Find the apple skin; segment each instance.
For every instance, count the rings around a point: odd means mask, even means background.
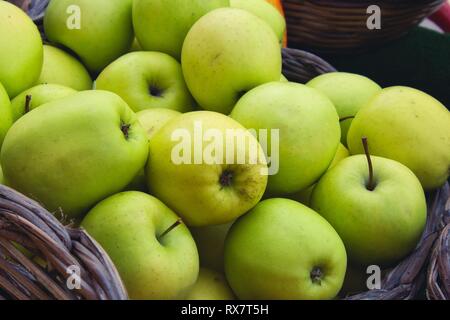
[[[8,95],[5,89],[0,82],[0,146],[1,146],[6,135],[6,134],[12,125],[13,122],[12,117],[12,113],[10,100]]]
[[[185,300],[235,300],[234,294],[228,284],[226,279],[224,275],[218,272],[201,267],[197,281],[188,294]]]
[[[272,29],[275,33],[278,39],[281,47],[286,29],[286,23],[284,18],[281,14],[273,5],[269,3],[265,0],[230,0],[230,6],[233,8],[237,8],[245,10],[255,15],[265,21]]]
[[[144,167],[148,153],[148,140],[135,115],[122,99],[113,93],[101,91],[83,91],[43,105],[20,118],[9,130],[1,150],[0,160],[4,175],[10,186],[42,203],[49,211],[56,211],[62,209],[63,214],[70,218],[80,217],[96,203],[112,194],[121,191],[136,175]],[[125,126],[129,126],[125,137]]]
[[[372,156],[375,186],[372,192],[366,186],[369,180],[368,163],[365,155],[356,155],[343,160],[321,178],[314,190],[311,201],[311,207],[322,215],[336,230],[344,242],[350,260],[356,264],[366,266],[372,264],[383,266],[389,266],[398,261],[414,249],[423,231],[425,225],[427,208],[423,190],[417,178],[407,167],[396,161],[380,157]]]
[[[334,72],[321,75],[309,81],[306,85],[318,90],[327,96],[334,104],[340,118],[355,116],[360,109],[375,95],[380,92],[382,88],[378,84],[366,77],[356,74],[341,72]],[[349,119],[341,121],[341,142],[347,147],[347,134],[353,119]]]
[[[134,36],[132,21],[132,0],[51,0],[45,14],[44,21],[44,27],[47,38],[52,42],[70,49],[79,57],[84,64],[91,72],[95,73],[99,72],[110,63],[127,52],[131,46]],[[68,29],[67,24],[71,17],[66,10],[71,6],[79,6],[81,14],[81,20],[80,29]]]
[[[316,184],[315,184],[303,190],[292,196],[292,199],[298,201],[307,206],[310,206],[311,196]],[[334,158],[332,162],[327,170],[328,171],[334,167],[342,160],[348,157],[349,157],[349,152],[347,148],[341,143],[340,143]]]
[[[49,102],[57,100],[71,95],[77,93],[77,91],[71,88],[64,86],[56,84],[41,84],[26,90],[14,98],[11,102],[12,118],[14,122],[16,121],[26,113],[25,107],[26,103],[26,98],[28,95],[32,97],[31,98],[29,106],[29,110],[32,110],[40,106]]]
[[[149,140],[150,140],[157,131],[167,122],[181,114],[180,112],[174,110],[162,108],[156,108],[152,109],[148,109],[138,112],[137,114],[139,122],[145,131]],[[129,191],[133,190],[138,191],[146,192],[148,191],[144,168],[138,174],[133,180],[124,190]]]
[[[336,110],[329,99],[316,90],[301,84],[289,82],[287,83],[278,81],[262,85],[250,91],[240,99],[231,113],[231,117],[249,129],[279,129],[279,173],[269,176],[267,191],[269,195],[291,194],[306,188],[316,182],[327,169],[332,161],[338,147],[340,139],[340,131],[339,120]],[[270,145],[268,150],[272,150]]]
[[[168,122],[182,114],[177,111],[171,109],[161,108],[154,108],[152,109],[148,109],[138,112],[137,114],[139,122],[146,132],[149,140]]]
[[[172,139],[172,133],[182,130],[187,132],[194,142],[194,129],[196,123],[201,123],[204,133],[211,129],[220,131],[223,136],[222,146],[226,147],[226,130],[240,130],[239,136],[256,144],[259,149],[260,147],[253,135],[233,119],[219,113],[208,111],[198,111],[183,114],[170,121],[157,132],[150,141],[149,158],[146,168],[147,181],[150,192],[160,199],[180,215],[188,226],[203,226],[227,223],[235,219],[253,207],[261,198],[264,193],[267,182],[267,176],[263,172],[267,173],[266,162],[248,163],[248,147],[235,143],[235,155],[246,152],[245,164],[226,164],[226,150],[223,150],[222,164],[209,164],[204,161],[200,164],[194,164],[194,152],[191,156],[191,164],[177,164],[173,162],[172,153],[174,148],[181,143]],[[220,181],[223,176],[228,174],[232,176],[226,180],[231,180],[231,184],[223,185]],[[204,143],[202,150],[204,154],[209,143]]]
[[[133,23],[136,36],[142,48],[146,51],[159,51],[170,55],[180,61],[183,42],[188,32],[196,21],[208,12],[221,7],[229,7],[229,0],[188,0],[135,0],[133,4]]]
[[[41,71],[43,60],[43,46],[40,34],[37,27],[29,17],[20,9],[12,4],[5,1],[0,1],[0,82],[5,88],[10,98],[14,98],[19,93],[33,85],[37,80]]]
[[[96,89],[111,91],[122,97],[129,105],[136,112],[152,108],[167,108],[183,112],[191,111],[195,104],[193,99],[185,83],[181,67],[179,63],[173,58],[166,54],[158,52],[132,52],[121,57],[105,68],[96,80]]]
[[[371,154],[399,161],[411,169],[421,182],[424,189],[429,190],[439,187],[449,178],[450,158],[450,113],[440,102],[423,92],[412,88],[398,86],[384,89],[377,95],[356,115],[348,134],[348,145],[351,154],[359,154],[364,152],[360,141],[363,136],[368,138]]]
[[[190,230],[198,248],[201,265],[221,273],[224,273],[224,245],[226,236],[234,221],[224,224],[201,227],[190,227]]]
[[[117,194],[110,197],[97,204],[87,215],[82,222],[81,226],[104,248],[117,268],[131,299],[182,299],[195,283],[199,272],[199,260],[195,243],[187,227],[182,224],[173,229],[161,238],[160,237],[165,231],[179,219],[176,214],[156,198],[144,193],[131,191]]]
[[[36,84],[59,84],[73,89],[78,91],[89,90],[93,88],[93,82],[86,68],[75,58],[61,49],[48,45],[44,45],[44,58],[43,67],[39,78]]]
[[[213,11],[200,18],[189,31],[184,43],[182,53],[182,67],[186,82],[192,94],[200,106],[207,110],[229,114],[242,94],[261,84],[273,81],[279,81],[281,74],[281,51],[277,38],[269,26],[262,20],[250,13],[241,9],[229,8],[222,8]]]
[[[346,253],[344,245],[336,232],[326,220],[309,208],[293,200],[275,198],[262,201],[248,213],[237,220],[230,230],[225,243],[225,268],[226,276],[231,287],[239,299],[248,300],[260,299],[265,300],[284,299],[288,300],[301,299],[331,299],[335,297],[341,288],[344,279],[346,268]],[[322,273],[321,284],[313,281],[310,273],[318,267]]]

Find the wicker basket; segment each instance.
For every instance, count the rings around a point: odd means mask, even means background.
[[[446,0],[384,0],[380,1],[364,0],[283,0],[289,36],[289,44],[298,47],[321,53],[353,53],[367,50],[398,38],[404,35],[413,27],[419,24],[421,20],[436,11]],[[367,20],[369,16],[366,9],[372,5],[378,5],[381,10],[381,30],[370,30],[367,26]]]
[[[91,300],[122,300],[127,298],[126,291],[118,274],[112,262],[100,246],[82,230],[65,227],[50,213],[34,201],[7,187],[0,184],[0,299],[18,299],[22,300],[39,299],[78,300],[82,299]]]

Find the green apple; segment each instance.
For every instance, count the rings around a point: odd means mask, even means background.
[[[305,206],[293,200],[275,198],[263,201],[236,222],[230,230],[225,243],[225,268],[226,276],[231,287],[239,299],[249,300],[260,299],[266,300],[283,299],[291,300],[296,299],[331,299],[335,297],[341,288],[344,279],[347,259],[344,245],[336,232],[330,224],[317,213]]]
[[[0,184],[5,184],[5,182],[2,168],[0,166]]]
[[[350,153],[355,154],[364,152],[360,142],[362,137],[367,137],[370,143],[370,150],[373,155],[384,157],[398,161],[410,168],[421,182],[424,189],[428,190],[440,187],[449,177],[450,169],[450,112],[438,101],[425,93],[415,89],[401,86],[384,89],[375,97],[356,115],[348,134],[348,144]]]
[[[191,29],[185,39],[182,52],[182,66],[187,85],[196,100],[202,108],[228,114],[242,95],[253,88],[265,83],[279,80],[281,76],[281,51],[277,38],[272,30],[265,22],[254,15],[241,9],[231,8],[222,8],[213,11],[200,18]]]
[[[204,268],[200,268],[199,275],[197,281],[191,290],[188,294],[185,300],[234,300],[235,298],[233,293],[231,289],[228,284],[224,275],[215,271]]]
[[[151,139],[152,137],[165,123],[181,114],[180,112],[174,110],[162,108],[156,108],[152,109],[148,109],[138,112],[137,114],[139,122],[147,134],[148,139]],[[146,179],[144,170],[143,168],[133,180],[124,190],[130,190],[141,191],[145,192],[148,191]]]
[[[270,195],[294,193],[306,188],[316,182],[327,169],[335,156],[340,140],[339,118],[333,105],[329,99],[316,90],[301,84],[289,82],[282,82],[278,81],[262,85],[250,91],[240,99],[231,113],[231,117],[249,129],[262,129],[279,130],[279,168],[278,173],[270,175],[267,190]],[[268,150],[272,150],[272,141],[270,141]]]
[[[278,39],[281,46],[283,40],[284,34],[286,30],[286,22],[284,18],[278,10],[271,4],[265,0],[230,0],[231,7],[235,8],[239,8],[247,11],[255,15],[265,21],[272,29],[275,33]]]
[[[144,131],[138,122],[137,117],[121,98],[112,93],[101,91],[84,91],[45,104],[21,117],[9,130],[1,150],[0,160],[4,175],[11,187],[39,201],[51,211],[62,210],[63,215],[73,218],[79,217],[99,201],[123,189],[145,165],[148,153],[148,140]]]
[[[224,224],[201,227],[191,227],[190,230],[197,245],[199,253],[201,265],[219,272],[224,272],[224,245],[226,236],[234,221]]]
[[[64,86],[56,84],[41,84],[26,90],[14,98],[11,102],[12,117],[14,122],[16,121],[26,113],[40,106],[49,102],[63,98],[73,94],[77,93],[77,91],[71,88]]]
[[[151,139],[166,123],[182,114],[177,111],[171,109],[159,108],[154,108],[152,109],[148,109],[141,111],[137,113],[138,119],[142,127],[143,127],[147,134],[148,139]]]
[[[131,191],[117,194],[110,197],[96,205],[87,215],[82,222],[82,226],[104,248],[115,264],[131,299],[182,299],[196,282],[199,270],[199,260],[195,243],[186,226],[182,224],[177,225],[179,219],[175,213],[157,199],[145,193]]]
[[[0,82],[0,146],[1,146],[6,135],[6,134],[12,125],[13,122],[12,117],[11,105],[10,100],[8,94]]]
[[[151,108],[167,108],[183,112],[193,110],[194,102],[185,83],[181,67],[179,63],[173,58],[166,54],[158,52],[133,52],[122,56],[104,69],[96,80],[96,89],[111,91],[122,97],[135,112]]]
[[[341,120],[341,141],[346,147],[347,143],[347,133],[354,117],[361,108],[375,95],[381,91],[381,87],[375,82],[364,76],[350,73],[340,72],[334,72],[321,75],[308,82],[307,85],[318,90],[327,96],[334,104]]]
[[[76,54],[91,72],[98,73],[111,62],[127,52],[131,46],[134,36],[132,21],[132,0],[51,0],[45,14],[44,21],[45,34],[50,41],[68,48]]]
[[[310,202],[312,193],[316,185],[317,184],[313,184],[313,185],[293,195],[291,199],[296,200],[308,206],[310,206]],[[331,169],[335,166],[342,160],[348,157],[349,156],[349,152],[347,148],[341,143],[340,143],[334,158],[329,167],[327,171]]]
[[[283,82],[289,82],[289,80],[282,74],[281,73],[280,81]]]
[[[311,207],[322,215],[336,230],[344,242],[350,259],[356,264],[366,266],[372,264],[387,266],[394,264],[414,249],[421,235],[425,225],[427,208],[423,190],[418,179],[407,167],[396,161],[380,157],[372,156],[369,166],[365,155],[356,155],[345,159],[324,175],[315,188],[311,200]]]
[[[11,98],[33,85],[37,80],[41,71],[43,60],[43,46],[40,34],[37,27],[29,17],[20,9],[12,4],[5,1],[0,1],[0,82],[5,88]]]
[[[92,89],[93,84],[90,75],[84,66],[75,58],[61,49],[48,45],[44,45],[44,61],[42,71],[37,83],[38,84],[58,84],[78,90],[76,91],[88,90]]]
[[[189,30],[197,20],[210,11],[219,8],[229,6],[229,0],[135,0],[133,4],[133,23],[136,36],[143,49],[147,51],[157,51],[166,53],[180,61],[182,46],[185,38]]]
[[[219,113],[207,111],[197,111],[180,115],[163,126],[150,140],[150,147],[149,158],[146,169],[147,179],[150,191],[180,215],[188,226],[202,226],[227,223],[235,219],[253,207],[261,198],[264,193],[267,182],[267,167],[262,149],[253,135],[233,119]]]

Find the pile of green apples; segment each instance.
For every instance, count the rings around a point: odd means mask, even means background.
[[[337,297],[350,270],[363,273],[370,264],[387,269],[409,254],[416,246],[425,227],[427,209],[424,192],[442,186],[450,175],[450,113],[439,101],[419,90],[402,86],[383,88],[364,76],[338,72],[321,75],[304,85],[288,81],[282,75],[281,43],[286,22],[274,7],[262,0],[51,0],[43,20],[47,44],[43,44],[39,31],[26,14],[6,1],[0,1],[0,130],[2,182],[40,202],[55,215],[78,223],[107,251],[117,268],[132,299],[330,299]],[[266,142],[278,155],[277,173],[266,175],[271,162],[204,163],[178,164],[173,162],[174,132],[181,129],[195,136],[196,123],[220,133],[242,129],[247,139],[262,148],[262,139],[246,130],[278,130],[280,139]],[[237,155],[245,146],[235,145]]]

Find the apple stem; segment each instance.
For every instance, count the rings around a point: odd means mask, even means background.
[[[369,149],[367,136],[362,138],[362,143],[364,148],[365,154],[367,158],[369,171],[369,180],[367,185],[367,189],[370,191],[373,191],[375,187],[374,188],[373,173],[373,167],[371,159]]]
[[[158,239],[161,239],[174,229],[178,226],[182,224],[182,219],[180,218],[174,223],[159,236]]]
[[[346,120],[355,118],[355,116],[347,116],[345,117],[341,118],[340,117],[339,122],[342,122]]]
[[[28,113],[30,111],[30,107],[32,98],[32,95],[26,95],[25,102],[25,113]]]

